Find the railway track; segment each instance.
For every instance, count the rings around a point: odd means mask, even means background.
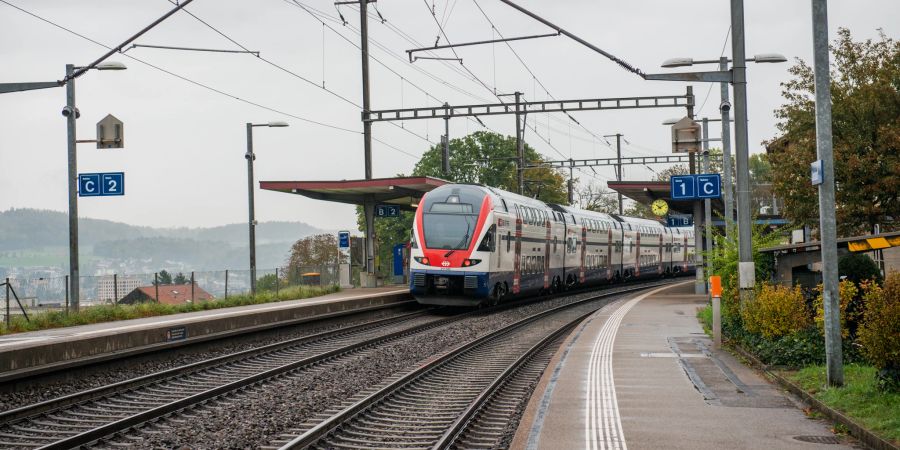
[[[356,355],[384,344],[459,321],[472,315],[513,308],[525,302],[518,302],[450,317],[437,317],[425,311],[372,321],[368,323],[294,339],[207,360],[55,399],[0,413],[0,448],[34,448],[63,449],[96,444],[116,446],[129,442],[140,445],[141,439],[129,430],[138,430],[147,423],[153,429],[158,419],[189,408],[214,408],[215,400],[227,394],[312,367],[336,362],[342,357]],[[600,297],[642,288],[625,286],[616,288]]]
[[[619,289],[535,314],[459,347],[400,377],[328,418],[306,429],[297,430],[300,435],[291,440],[283,439],[270,443],[272,448],[290,449],[299,448],[489,448],[499,444],[525,398],[531,382],[538,378],[548,363],[559,340],[582,319],[622,294],[662,284],[654,283]]]
[[[106,436],[243,387],[335,358],[460,320],[462,316],[440,317],[421,311],[277,343],[199,362],[103,387],[0,413],[0,448],[70,448],[91,443]]]

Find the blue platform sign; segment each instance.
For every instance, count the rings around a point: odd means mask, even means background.
[[[668,228],[669,227],[682,227],[689,226],[693,225],[693,217],[688,215],[673,215],[666,218]]]
[[[92,173],[90,174],[79,174],[79,196],[83,197],[92,196],[101,196],[101,190],[100,173]]]
[[[702,199],[713,198],[719,198],[721,195],[721,178],[719,174],[702,174],[696,176],[697,182],[697,196]]]
[[[100,196],[120,196],[124,195],[124,172],[116,172],[114,173],[93,173],[79,174],[79,196],[83,197]]]
[[[395,205],[376,205],[376,217],[400,217],[400,207]]]
[[[811,175],[811,179],[812,185],[820,185],[824,182],[823,167],[823,160],[817,160],[810,164]]]
[[[687,175],[683,176],[672,176],[670,180],[671,186],[671,200],[689,200],[696,199],[696,181],[694,175]]]
[[[338,244],[339,249],[343,249],[350,248],[350,231],[339,231],[338,236]]]

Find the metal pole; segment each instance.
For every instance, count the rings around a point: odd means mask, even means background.
[[[692,213],[693,223],[695,255],[695,294],[706,294],[706,283],[704,275],[702,250],[703,244],[701,229],[702,205],[699,200],[695,200],[692,205],[693,209]],[[687,115],[690,119],[694,119],[694,98],[692,86],[687,86],[686,96],[688,97]],[[696,152],[691,152],[689,162],[689,174],[697,174],[697,163]]]
[[[363,117],[367,118],[370,109],[369,57],[367,3],[371,0],[360,0],[360,11],[361,59],[363,106]],[[366,251],[367,255],[366,272],[371,279],[369,283],[373,288],[375,284],[374,275],[374,253],[375,243],[374,210],[375,206],[370,199],[364,206],[366,225]],[[372,178],[372,125],[370,121],[363,120],[365,175],[367,180]]]
[[[721,95],[721,102],[720,107],[722,128],[721,129],[721,135],[723,150],[723,189],[725,212],[725,232],[726,237],[731,235],[731,227],[734,220],[734,212],[732,184],[731,138],[729,88],[727,82],[720,83]],[[720,70],[725,71],[728,69],[728,57],[720,57]]]
[[[367,117],[370,110],[369,58],[368,41],[368,27],[367,6],[368,0],[360,0],[360,14],[361,54],[363,109],[363,116]],[[363,120],[365,179],[372,179],[372,125],[370,121]]]
[[[5,288],[6,306],[6,311],[5,316],[7,332],[9,330],[10,324],[10,309],[9,286],[9,278],[7,277],[4,284]]]
[[[819,186],[820,235],[822,259],[824,320],[827,375],[827,383],[831,386],[843,386],[842,347],[840,321],[840,308],[835,207],[835,186],[833,156],[832,121],[827,24],[827,0],[812,0],[813,41],[814,47],[814,65],[817,157],[822,161],[823,182]]]
[[[367,226],[366,243],[366,260],[367,282],[364,287],[376,287],[374,262],[375,248],[375,229],[374,224],[375,206],[373,200],[368,200],[364,205],[364,212]]]
[[[228,285],[229,271],[227,268],[225,271],[225,291],[224,296],[226,300],[228,297]]]
[[[247,150],[245,157],[247,160],[248,182],[248,210],[249,216],[248,220],[249,238],[250,274],[250,291],[251,295],[255,295],[256,289],[256,257],[255,234],[255,219],[253,162],[255,159],[255,155],[253,151],[252,132],[253,125],[250,123],[246,123],[247,135]]]
[[[154,275],[155,295],[155,300],[158,304],[159,302],[159,281],[158,272],[155,272]]]
[[[753,260],[750,202],[749,161],[748,127],[744,22],[743,0],[731,0],[732,46],[734,103],[737,188],[739,255],[739,284],[741,301],[751,297],[755,286],[755,268]]]
[[[721,297],[713,297],[712,300],[713,324],[712,324],[714,340],[714,348],[718,349],[721,348],[721,337],[722,333],[721,328]]]
[[[517,187],[519,195],[524,195],[524,144],[522,134],[522,130],[520,108],[521,97],[522,93],[518,91],[514,93],[516,105],[515,109],[516,125],[517,169]]]
[[[113,288],[114,294],[114,304],[118,304],[117,276],[118,275],[114,273],[113,278],[114,284]]]
[[[444,103],[445,111],[445,115],[444,119],[445,123],[445,133],[442,137],[442,172],[444,175],[448,175],[450,171],[449,139],[449,103]]]
[[[706,272],[711,273],[709,266],[709,261],[712,250],[712,238],[711,215],[711,202],[709,198],[703,200],[704,216],[704,224],[705,246],[707,256],[704,260],[706,264]],[[703,118],[703,128],[702,132],[703,138],[703,150],[702,169],[703,173],[710,173],[709,162],[709,150],[708,127],[708,118]],[[704,279],[704,291],[707,285],[705,277]]]
[[[67,117],[68,188],[69,228],[69,272],[71,287],[71,304],[74,311],[78,312],[80,303],[79,276],[78,231],[78,222],[77,199],[78,183],[76,141],[76,127],[75,78],[70,78],[66,86],[66,103],[69,113]],[[66,64],[66,78],[71,77],[75,69],[74,64]]]
[[[194,300],[195,293],[194,289],[195,283],[195,278],[194,271],[192,271],[191,274],[191,302],[195,301]]]
[[[622,134],[616,132],[616,140],[617,162],[617,172],[616,170],[617,181],[622,182],[623,174],[621,160],[621,140]],[[621,193],[622,192],[618,192],[618,206],[619,214],[622,215],[623,213],[623,197]]]
[[[278,296],[279,292],[279,270],[276,266],[275,271],[275,287],[276,297]]]
[[[70,302],[69,295],[69,277],[67,274],[65,277],[65,296],[66,314],[70,313],[69,312],[69,306]]]

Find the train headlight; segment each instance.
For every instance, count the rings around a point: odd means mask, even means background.
[[[463,267],[467,267],[471,266],[476,265],[482,261],[479,259],[465,259],[463,262]]]
[[[416,261],[421,264],[425,265],[429,265],[429,261],[428,257],[414,257],[415,261]]]

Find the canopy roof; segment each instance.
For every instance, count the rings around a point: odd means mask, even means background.
[[[690,215],[693,211],[693,201],[672,200],[670,182],[666,181],[609,181],[607,186],[611,189],[639,203],[649,205],[654,201],[658,199],[664,199],[669,205],[669,210],[678,213]],[[723,215],[724,205],[721,198],[711,199],[711,204],[714,215]]]
[[[367,202],[396,205],[405,210],[413,210],[425,193],[449,182],[437,178],[427,177],[395,177],[364,180],[317,181],[260,181],[261,189],[297,194],[315,199],[336,202],[361,205]]]

